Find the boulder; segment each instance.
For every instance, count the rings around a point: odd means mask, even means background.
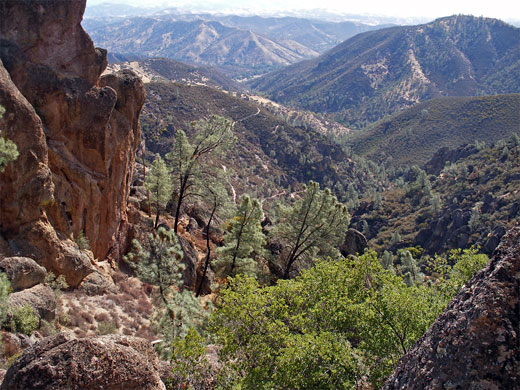
[[[82,291],[91,296],[96,295],[103,295],[109,293],[116,293],[116,288],[113,282],[101,273],[97,271],[92,273],[85,277],[78,287]]]
[[[386,390],[397,389],[517,389],[520,382],[520,352],[519,346],[520,312],[520,227],[516,227],[508,232],[503,238],[493,257],[485,268],[479,272],[463,287],[429,329],[399,362],[392,376],[389,377],[384,386]]]
[[[159,376],[159,362],[150,343],[146,340],[134,337],[118,336],[113,335],[78,339],[71,334],[61,333],[42,340],[24,351],[21,357],[17,359],[7,371],[0,389],[5,390],[118,390],[161,390],[166,389]]]
[[[54,293],[51,288],[45,285],[40,284],[28,289],[10,294],[8,298],[8,307],[11,309],[15,307],[22,307],[28,305],[32,307],[39,318],[48,321],[54,320],[56,313],[56,299]]]
[[[369,246],[366,237],[362,233],[355,229],[349,228],[346,233],[344,241],[340,248],[340,251],[343,256],[363,254],[365,249]]]
[[[34,286],[44,281],[46,274],[45,268],[39,265],[33,259],[24,257],[9,257],[7,258],[0,259],[0,270],[6,273],[11,284],[11,288],[15,291],[26,289]]]
[[[20,338],[15,333],[5,332],[1,332],[0,336],[0,340],[2,349],[0,352],[5,358],[10,358],[22,352],[22,344]]]

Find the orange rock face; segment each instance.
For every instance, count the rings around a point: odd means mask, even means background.
[[[100,77],[106,65],[106,51],[96,48],[80,24],[86,1],[37,0],[33,1],[5,0],[0,3],[0,104],[6,108],[6,113],[0,123],[3,134],[17,144],[21,156],[0,175],[0,234],[8,242],[10,253],[5,254],[31,257],[53,272],[65,275],[69,283],[74,286],[95,269],[93,259],[78,249],[72,240],[83,231],[88,239],[94,256],[99,260],[119,257],[127,226],[126,206],[136,150],[140,140],[139,115],[144,99],[144,88],[140,79],[128,70],[115,75]]]

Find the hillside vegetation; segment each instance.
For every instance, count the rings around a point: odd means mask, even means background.
[[[230,91],[244,91],[245,89],[242,85],[234,81],[215,68],[207,66],[197,66],[187,64],[167,58],[152,58],[133,61],[123,61],[109,65],[110,70],[130,69],[137,73],[145,82],[154,81],[169,81],[178,82],[186,84],[193,84],[206,85],[215,88]]]
[[[381,250],[388,249],[388,242],[394,251],[400,248],[419,246],[429,254],[440,253],[456,248],[466,248],[472,245],[479,245],[485,253],[491,253],[498,243],[500,238],[508,228],[515,226],[520,220],[520,138],[514,133],[507,142],[502,140],[486,147],[483,142],[476,145],[466,145],[452,151],[440,150],[426,166],[436,172],[435,166],[441,164],[445,167],[437,173],[428,174],[416,166],[397,170],[388,170],[395,187],[379,193],[378,198],[363,198],[353,217],[352,224],[365,232],[371,247]]]
[[[215,114],[231,118],[235,123],[234,131],[239,141],[226,161],[222,163],[237,172],[237,187],[241,193],[247,188],[251,191],[275,191],[274,182],[285,187],[312,179],[322,181],[331,178],[338,180],[338,174],[335,169],[336,162],[343,161],[346,157],[341,147],[335,145],[324,136],[316,132],[312,133],[299,127],[294,127],[252,102],[245,101],[228,93],[204,86],[190,86],[178,83],[151,83],[147,85],[148,97],[141,118],[142,127],[147,141],[147,147],[151,152],[165,154],[170,150],[172,137],[178,129],[189,130],[189,125],[192,121]]]
[[[499,20],[458,15],[439,19],[425,25],[395,27],[362,33],[344,42],[317,58],[302,62],[253,80],[248,84],[253,88],[263,92],[276,101],[293,104],[317,112],[326,112],[348,125],[360,128],[398,110],[435,97],[444,96],[472,96],[484,94],[515,93],[520,92],[520,58],[520,30]]]
[[[387,161],[396,166],[406,164],[415,164],[422,165],[432,158],[435,152],[442,147],[455,148],[465,143],[478,141],[490,143],[509,137],[513,133],[520,134],[520,94],[503,95],[476,97],[446,97],[429,100],[386,118],[363,130],[353,133],[353,137],[348,140],[354,152],[380,162]]]

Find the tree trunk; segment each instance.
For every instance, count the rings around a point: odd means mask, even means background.
[[[210,237],[209,232],[211,223],[213,218],[216,211],[217,205],[215,201],[213,207],[213,208],[209,219],[206,228],[206,239],[207,255],[206,255],[204,267],[196,294],[196,297],[199,297],[201,293],[204,280],[206,276],[210,261],[211,250],[210,245]]]

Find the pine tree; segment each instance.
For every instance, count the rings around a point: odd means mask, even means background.
[[[472,212],[470,218],[468,222],[469,228],[470,226],[471,231],[476,231],[480,225],[481,215],[480,207],[482,206],[482,202],[477,202],[473,208],[472,207]]]
[[[381,264],[385,270],[393,270],[394,258],[393,254],[390,252],[386,250],[383,253],[382,257],[381,255]]]
[[[404,278],[405,282],[408,286],[412,286],[414,284],[420,283],[424,280],[424,275],[420,271],[414,258],[409,250],[403,250],[399,252],[401,264],[400,270]]]
[[[265,237],[262,231],[261,222],[263,218],[262,208],[260,202],[256,199],[252,199],[247,195],[243,195],[241,201],[240,205],[235,216],[229,221],[224,236],[224,246],[218,249],[219,256],[214,265],[217,275],[221,277],[232,276],[239,274],[245,274],[253,276],[257,273],[257,265],[255,261],[251,256],[254,253],[258,254],[262,253],[265,242]]]
[[[181,209],[187,199],[193,196],[197,195],[204,175],[204,168],[208,162],[207,160],[209,156],[221,153],[229,149],[236,139],[232,133],[233,123],[228,119],[215,115],[207,119],[201,120],[192,124],[192,141],[190,142],[184,131],[178,130],[175,135],[174,145],[173,149],[166,155],[170,168],[174,187],[176,208],[175,213],[174,231],[177,233]]]
[[[158,153],[148,174],[145,185],[151,194],[152,201],[156,208],[156,217],[154,227],[156,229],[158,225],[159,218],[161,211],[165,207],[171,196],[172,192],[172,185],[169,173],[166,165]]]
[[[2,135],[0,129],[0,173],[3,172],[8,163],[17,159],[19,155],[16,144],[10,140],[6,140]],[[0,119],[2,118],[4,113],[5,113],[5,109],[0,105]]]
[[[436,193],[432,193],[432,195],[430,199],[431,210],[434,215],[440,214],[439,213],[441,209],[441,200],[440,195]]]
[[[374,204],[374,208],[377,210],[380,210],[382,206],[382,200],[381,193],[379,192],[377,192],[375,196]]]
[[[401,237],[400,234],[398,230],[396,230],[392,235],[390,242],[392,246],[393,245],[397,244],[401,241]]]
[[[192,291],[186,289],[182,290],[183,281],[182,273],[185,268],[181,261],[183,257],[183,253],[174,232],[160,227],[154,232],[149,234],[144,246],[137,240],[132,241],[133,248],[124,259],[132,268],[139,279],[144,282],[158,287],[157,297],[162,304],[163,310],[157,308],[152,322],[159,333],[163,334],[164,356],[169,356],[171,341],[178,337],[184,337],[188,330],[201,324],[205,313],[199,301],[195,297]],[[163,314],[166,309],[166,316]]]
[[[359,206],[359,195],[354,186],[351,182],[349,184],[347,188],[347,192],[348,202],[352,209],[360,207]]]
[[[329,189],[320,190],[319,184],[311,181],[301,199],[297,200],[292,207],[284,207],[281,211],[281,218],[271,232],[271,237],[279,241],[284,248],[281,254],[280,260],[283,271],[283,278],[288,279],[295,263],[304,260],[310,263],[316,256],[325,257],[335,257],[339,255],[336,248],[344,238],[350,220],[347,208],[339,202]]]
[[[227,181],[224,170],[214,170],[212,175],[207,177],[201,189],[200,198],[206,203],[206,207],[211,210],[206,225],[204,233],[206,238],[206,253],[203,270],[198,288],[197,287],[196,297],[200,296],[205,278],[210,265],[211,257],[210,232],[217,212],[221,209],[226,210],[229,203],[229,196],[224,185]]]
[[[363,220],[362,225],[362,232],[365,237],[369,235],[370,231],[369,226],[366,220]]]
[[[151,285],[158,286],[160,298],[168,311],[172,315],[169,297],[171,293],[171,287],[175,287],[179,288],[182,284],[182,273],[184,266],[181,262],[183,257],[183,253],[181,248],[177,241],[176,235],[172,232],[160,227],[157,231],[149,234],[145,249],[137,239],[132,241],[133,248],[125,258],[125,259],[135,271],[137,277],[142,281]]]

